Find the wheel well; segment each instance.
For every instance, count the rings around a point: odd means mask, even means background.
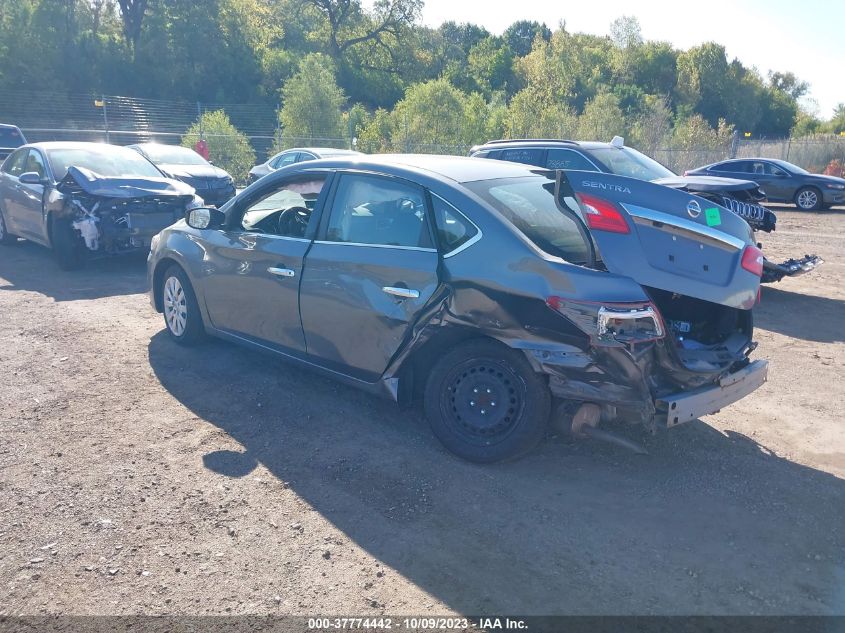
[[[444,327],[412,353],[408,359],[404,362],[400,370],[400,388],[399,401],[403,406],[421,399],[425,388],[426,379],[434,365],[446,352],[451,351],[456,345],[465,343],[471,340],[487,340],[492,341],[507,348],[504,344],[492,337],[481,334],[476,330],[460,327]]]
[[[163,311],[163,307],[161,303],[161,292],[164,274],[169,267],[173,265],[181,267],[177,261],[169,257],[165,257],[158,262],[154,270],[152,282],[152,291],[156,309],[159,313]]]

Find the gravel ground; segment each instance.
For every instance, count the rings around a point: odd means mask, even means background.
[[[816,252],[828,261],[815,273],[766,288],[756,315],[758,356],[771,360],[770,381],[752,396],[718,414],[644,440],[651,455],[638,456],[609,445],[551,437],[539,450],[518,462],[488,467],[465,464],[441,450],[418,411],[404,412],[385,402],[253,352],[217,341],[189,351],[169,342],[145,295],[144,262],[137,260],[100,262],[79,273],[60,273],[47,251],[26,242],[0,250],[0,614],[614,614],[845,614],[845,386],[845,210],[808,214],[783,210],[777,233],[762,238],[771,258]]]

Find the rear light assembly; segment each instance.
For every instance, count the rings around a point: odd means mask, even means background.
[[[662,318],[655,305],[650,302],[601,304],[568,300],[557,296],[547,298],[547,305],[571,321],[597,343],[629,345],[657,340],[664,337],[665,329]]]
[[[597,230],[615,233],[626,234],[630,233],[630,229],[620,210],[614,203],[589,194],[577,193],[588,227],[593,230]]]
[[[762,251],[755,246],[747,246],[742,253],[741,262],[742,268],[758,276],[762,276],[764,257]]]

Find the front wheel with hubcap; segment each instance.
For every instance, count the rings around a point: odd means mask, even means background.
[[[426,385],[424,401],[426,414],[434,433],[448,450],[469,461],[488,463],[519,457],[534,448],[544,437],[550,414],[551,396],[544,378],[535,372],[523,355],[497,342],[480,339],[462,344],[441,358],[433,367]]]
[[[173,265],[165,272],[161,286],[161,304],[167,331],[171,338],[180,344],[187,345],[196,343],[204,337],[204,328],[196,297],[187,276],[180,266]]]
[[[821,209],[823,204],[822,196],[818,190],[812,187],[805,187],[797,190],[795,197],[795,204],[799,209],[807,211],[813,211]]]

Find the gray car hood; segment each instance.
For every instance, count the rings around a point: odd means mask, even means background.
[[[86,168],[71,166],[59,186],[60,191],[66,185],[76,185],[89,195],[108,198],[138,198],[162,196],[182,196],[191,197],[195,195],[194,188],[180,181],[166,178],[144,177],[106,177]]]
[[[181,179],[186,178],[197,178],[220,179],[230,176],[226,171],[218,167],[211,165],[188,165],[166,164],[158,164],[159,169],[175,178]]]
[[[760,186],[755,182],[748,180],[709,176],[675,176],[653,180],[654,183],[669,187],[676,189],[685,189],[706,192],[736,191],[741,190],[756,189]]]

